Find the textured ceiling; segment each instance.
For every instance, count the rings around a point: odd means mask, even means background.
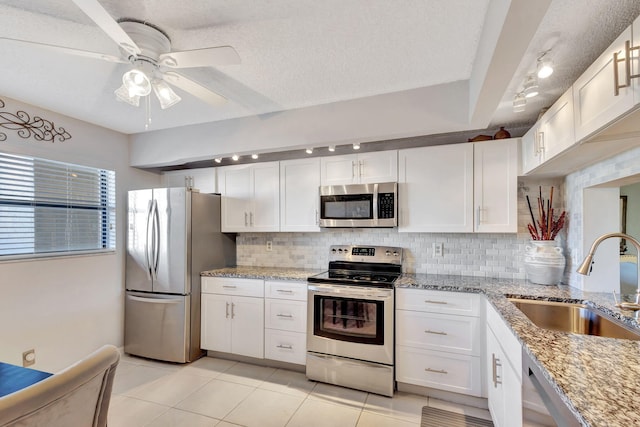
[[[167,110],[160,110],[155,99],[151,100],[152,129],[156,130],[336,103],[379,95],[406,92],[471,79],[473,73],[491,0],[279,0],[266,2],[253,0],[194,0],[187,2],[168,0],[100,0],[112,17],[146,20],[162,28],[171,38],[173,51],[225,45],[234,46],[241,58],[241,64],[194,70],[184,73],[229,99],[226,105],[215,108],[177,89],[184,101]],[[499,102],[488,125],[531,123],[541,108],[552,103],[599,54],[640,12],[640,2],[636,0],[554,0],[514,74],[510,73],[501,90]],[[11,98],[126,133],[144,132],[145,110],[117,102],[113,94],[127,65],[57,54],[0,40],[0,95]],[[118,47],[70,0],[0,0],[0,37],[14,38],[118,55]],[[557,64],[557,72],[540,86],[544,94],[531,102],[526,113],[513,114],[511,101],[527,72],[533,69],[537,55],[549,47]]]

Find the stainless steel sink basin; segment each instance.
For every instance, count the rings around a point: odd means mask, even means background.
[[[633,330],[614,320],[605,314],[588,307],[584,304],[550,301],[508,298],[511,302],[531,320],[536,326],[546,329],[572,333],[592,335],[613,338],[640,340],[640,332]]]

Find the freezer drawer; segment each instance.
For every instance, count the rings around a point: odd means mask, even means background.
[[[125,353],[158,360],[183,363],[189,361],[190,341],[190,324],[189,320],[191,303],[189,295],[167,295],[133,292],[127,292],[125,304],[125,338],[124,349]]]

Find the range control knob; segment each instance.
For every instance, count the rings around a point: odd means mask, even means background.
[[[400,254],[396,251],[394,251],[393,255],[396,257],[400,256],[398,255]]]
[[[392,253],[388,250],[386,250],[385,254],[386,256],[390,256],[391,254]]]

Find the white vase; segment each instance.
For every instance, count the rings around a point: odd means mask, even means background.
[[[566,261],[562,251],[562,248],[558,246],[554,240],[539,240],[541,241],[532,240],[525,248],[525,255],[524,260],[526,276],[529,281],[536,284],[547,285],[555,285],[561,283],[563,276]]]

